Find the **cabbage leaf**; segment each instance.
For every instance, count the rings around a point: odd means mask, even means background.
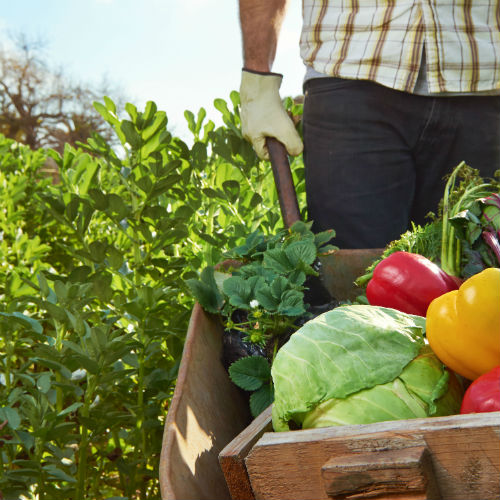
[[[425,343],[425,318],[400,312],[393,309],[368,305],[349,305],[336,308],[323,314],[308,322],[291,336],[290,340],[278,351],[271,370],[275,389],[275,399],[272,412],[274,430],[288,430],[291,419],[301,426],[311,410],[330,400],[343,400],[356,393],[392,382],[391,391],[411,391],[412,399],[403,405],[410,405],[415,416],[425,415],[426,407],[432,406],[430,396],[427,403],[401,380],[395,381],[409,363],[417,357]],[[385,405],[380,395],[374,398]],[[404,419],[409,412],[402,412]],[[418,399],[413,401],[413,394]],[[330,405],[339,404],[331,401]],[[380,389],[387,392],[388,388]]]

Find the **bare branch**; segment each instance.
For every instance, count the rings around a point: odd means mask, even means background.
[[[15,40],[17,51],[10,52],[0,49],[0,133],[27,144],[32,148],[49,147],[62,151],[66,142],[74,145],[78,141],[85,142],[93,132],[101,133],[108,141],[116,140],[109,126],[93,107],[93,101],[102,99],[103,95],[112,95],[115,101],[123,100],[116,91],[111,92],[107,90],[111,86],[107,82],[97,89],[82,83],[72,84],[61,70],[49,70],[41,55],[41,49],[45,45],[43,41],[28,40],[23,34]]]

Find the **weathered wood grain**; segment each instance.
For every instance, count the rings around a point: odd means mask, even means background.
[[[365,269],[382,253],[383,249],[338,249],[330,252],[320,258],[322,266],[322,280],[325,286],[333,297],[339,300],[353,300],[363,291],[355,285],[355,280],[364,273]]]
[[[260,415],[232,441],[222,450],[219,456],[219,461],[231,495],[232,500],[254,500],[254,496],[248,476],[244,460],[250,451],[252,447],[264,432],[272,431],[272,426],[270,421],[271,411],[271,406],[270,406]]]
[[[497,500],[500,496],[500,412],[385,422],[365,425],[334,427],[278,433],[265,432],[254,446],[245,461],[252,488],[256,499],[328,499],[322,475],[322,467],[327,461],[356,454],[373,454],[393,450],[403,450],[418,446],[425,447],[429,450],[435,477],[443,497],[447,500]]]
[[[175,500],[207,500],[229,499],[230,495],[223,474],[219,465],[218,456],[223,447],[251,422],[247,401],[232,383],[220,361],[222,342],[222,327],[217,320],[204,312],[197,303],[193,310],[187,335],[176,387],[165,425],[160,463],[160,483],[162,499]]]
[[[353,500],[363,498],[381,499],[390,496],[391,500],[405,500],[409,498],[413,500],[440,500],[441,496],[434,475],[430,453],[423,445],[404,449],[381,451],[363,454],[357,453],[338,456],[331,459],[322,467],[322,476],[326,493],[333,500]]]

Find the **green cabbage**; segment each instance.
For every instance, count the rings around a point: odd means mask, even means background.
[[[460,385],[433,353],[425,342],[425,318],[400,312],[393,309],[366,305],[350,305],[336,308],[308,322],[278,351],[272,367],[275,398],[272,410],[273,427],[277,431],[290,430],[290,420],[303,429],[337,425],[373,423],[379,421],[454,414],[459,412],[462,393]]]

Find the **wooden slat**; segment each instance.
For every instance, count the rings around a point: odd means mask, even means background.
[[[271,418],[271,406],[270,406],[262,413],[245,429],[220,452],[219,459],[231,496],[232,500],[255,500],[244,461],[252,447],[264,432],[272,431]]]
[[[208,500],[231,499],[218,459],[219,453],[235,436],[251,422],[247,401],[242,394],[230,380],[220,360],[222,345],[222,328],[219,321],[203,312],[202,308],[196,303],[191,317],[174,395],[168,412],[164,430],[159,475],[162,499],[178,500]]]
[[[357,453],[363,454],[391,450],[399,450],[417,446],[427,447],[432,457],[432,464],[441,493],[446,500],[497,500],[500,496],[500,412],[384,422],[366,425],[347,426],[277,433],[265,432],[254,446],[245,461],[255,498],[260,499],[328,499],[321,474],[322,467],[328,460]]]

